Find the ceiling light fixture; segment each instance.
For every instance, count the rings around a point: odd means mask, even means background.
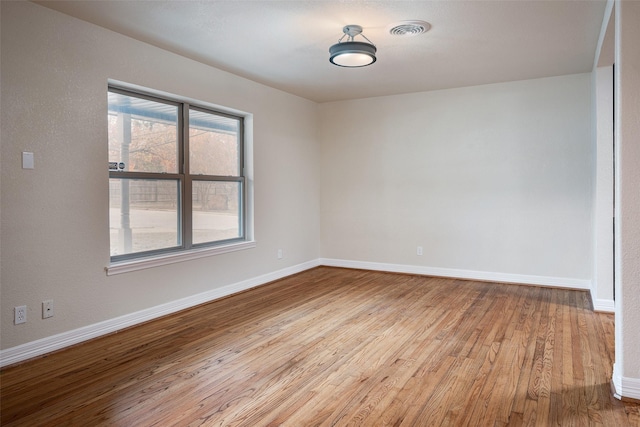
[[[346,67],[363,67],[373,64],[376,60],[376,47],[367,37],[362,34],[362,27],[358,25],[348,25],[343,28],[343,35],[336,44],[332,45],[329,50],[330,54],[330,62],[337,66]],[[361,35],[367,42],[354,41],[354,37]],[[341,41],[347,36],[347,41],[343,42]]]

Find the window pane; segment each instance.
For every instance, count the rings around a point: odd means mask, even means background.
[[[176,180],[152,180],[110,179],[110,250],[112,256],[170,248],[181,245],[180,233],[179,196],[179,188],[180,182]]]
[[[110,169],[114,170],[113,165],[118,165],[118,170],[142,172],[171,173],[178,173],[178,137],[177,128],[178,106],[156,102],[136,97],[108,92],[108,132]]]
[[[193,180],[193,237],[193,244],[219,241],[243,237],[241,231],[242,186],[240,182],[198,181]]]
[[[239,120],[218,115],[190,109],[189,114],[190,174],[197,175],[240,176],[239,134]]]

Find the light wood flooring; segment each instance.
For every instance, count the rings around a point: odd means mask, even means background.
[[[610,383],[614,346],[613,315],[593,313],[587,292],[320,267],[278,281],[3,370],[1,374],[1,425],[144,426],[277,426],[354,425],[377,426],[504,425],[613,426],[640,425],[640,405],[620,402],[611,396]]]

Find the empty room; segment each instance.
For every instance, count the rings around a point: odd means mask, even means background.
[[[552,425],[640,426],[640,2],[631,0],[413,1],[218,1],[53,1],[0,1],[0,423],[4,426],[343,425],[383,426]]]

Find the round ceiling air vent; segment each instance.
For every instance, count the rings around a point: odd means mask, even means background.
[[[403,21],[392,25],[389,30],[389,34],[396,36],[413,36],[421,34],[426,32],[432,27],[427,21],[413,20],[411,21]]]

